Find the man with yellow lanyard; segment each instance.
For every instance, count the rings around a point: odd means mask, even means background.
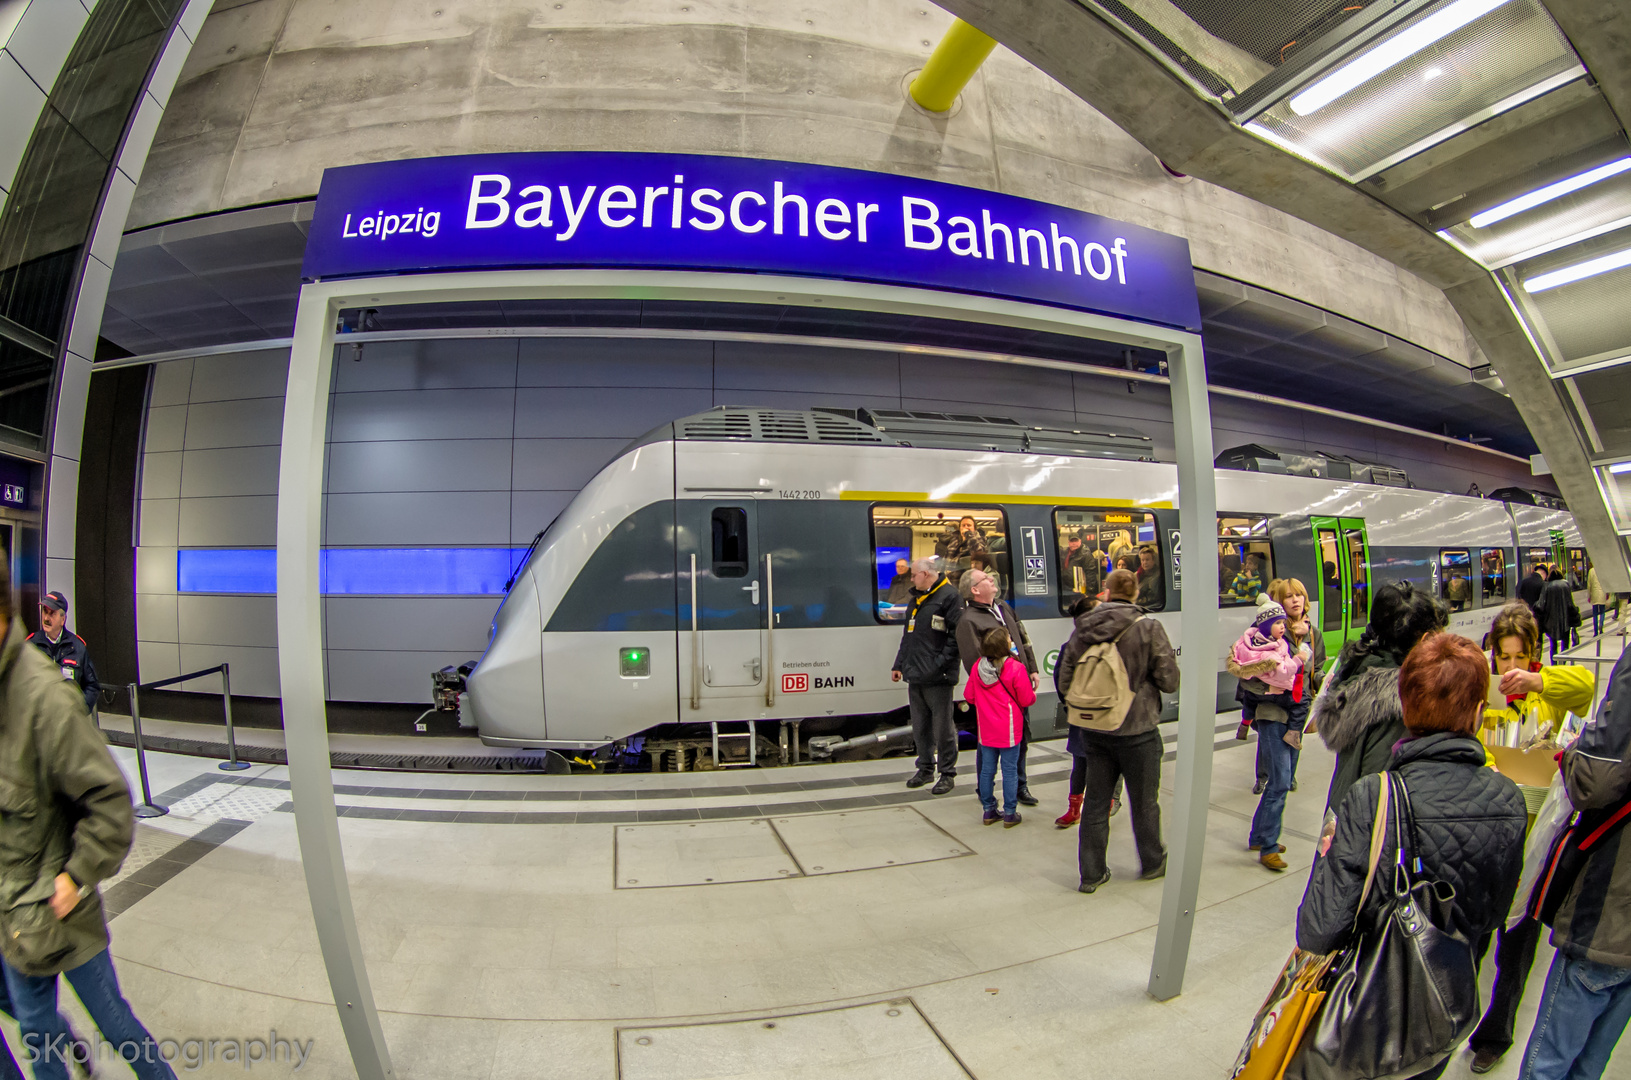
[[[946,580],[938,558],[923,558],[911,563],[913,585],[902,641],[892,667],[892,680],[907,682],[911,725],[917,751],[916,772],[907,782],[909,788],[921,787],[934,777],[937,763],[940,775],[931,792],[937,796],[953,790],[958,750],[957,732],[952,714],[952,697],[958,674],[959,654],[955,633],[965,603],[955,587]]]

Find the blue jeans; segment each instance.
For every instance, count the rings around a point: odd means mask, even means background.
[[[1594,635],[1601,636],[1603,633],[1607,604],[1592,604],[1592,613],[1593,631]]]
[[[1572,958],[1558,951],[1548,973],[1537,1016],[1521,1065],[1520,1080],[1595,1080],[1603,1075],[1615,1046],[1631,1015],[1631,970]]]
[[[1279,841],[1284,807],[1292,776],[1294,751],[1283,739],[1288,729],[1288,723],[1259,720],[1254,725],[1258,733],[1260,758],[1266,766],[1266,783],[1251,825],[1249,843],[1260,847],[1266,853],[1274,850]]]
[[[109,952],[105,949],[87,963],[63,973],[114,1053],[122,1055],[140,1080],[176,1080],[174,1071],[160,1058],[158,1044],[135,1016],[121,993]],[[32,1059],[34,1080],[66,1080],[67,1070],[64,1059],[71,1035],[57,1008],[58,977],[39,977],[24,975],[7,965],[0,965],[15,1015],[23,1036],[25,1058]]]
[[[1003,780],[1004,816],[1011,816],[1016,813],[1018,788],[1018,769],[1021,747],[994,748],[981,745],[978,750],[978,772],[977,791],[979,799],[986,812],[994,812],[997,807],[994,791],[995,775],[1000,764]]]

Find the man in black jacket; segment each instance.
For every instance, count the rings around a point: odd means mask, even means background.
[[[956,637],[959,654],[966,673],[971,674],[981,658],[980,644],[987,631],[999,628],[1006,629],[1016,656],[1025,666],[1030,676],[1033,690],[1039,688],[1039,669],[1028,633],[1009,605],[997,597],[999,590],[995,579],[984,569],[969,569],[959,584],[965,586],[969,597],[957,624]],[[1038,800],[1029,792],[1026,769],[1026,755],[1030,741],[1027,723],[1021,735],[1017,788],[1017,801],[1026,806],[1038,806]]]
[[[84,640],[65,628],[68,603],[63,593],[54,591],[46,594],[40,600],[41,629],[29,635],[26,640],[44,651],[50,660],[59,667],[64,678],[73,682],[83,694],[87,710],[95,712],[100,691],[100,685]]]
[[[906,782],[909,788],[919,788],[933,778],[937,762],[940,776],[931,793],[939,796],[953,790],[958,750],[957,733],[952,716],[952,699],[959,657],[955,633],[964,605],[956,588],[945,579],[939,558],[924,558],[912,563],[912,590],[903,637],[893,665],[892,680],[908,683],[910,719],[917,751],[917,772]]]
[[[1537,564],[1525,578],[1519,583],[1517,592],[1518,598],[1534,610],[1538,605],[1547,580],[1544,564]]]
[[[1067,740],[1067,750],[1086,761],[1086,787],[1079,828],[1080,892],[1091,893],[1111,879],[1106,861],[1112,798],[1118,779],[1125,778],[1127,798],[1143,879],[1164,877],[1167,854],[1161,836],[1158,797],[1163,743],[1157,727],[1161,710],[1161,693],[1175,693],[1179,687],[1179,671],[1175,652],[1162,625],[1132,602],[1139,586],[1131,570],[1116,570],[1106,577],[1107,599],[1082,618],[1061,652],[1057,668],[1057,684],[1062,691],[1069,691],[1077,664],[1090,646],[1115,640],[1134,696],[1123,723],[1113,732],[1100,732],[1072,725]]]

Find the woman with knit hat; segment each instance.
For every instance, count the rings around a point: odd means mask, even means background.
[[[1245,678],[1240,687],[1244,717],[1257,728],[1260,746],[1268,764],[1268,778],[1250,829],[1249,849],[1258,852],[1263,867],[1278,872],[1286,869],[1279,840],[1286,795],[1290,787],[1292,752],[1299,748],[1309,709],[1300,675],[1312,652],[1305,642],[1293,654],[1286,636],[1286,612],[1282,606],[1263,595],[1253,622],[1231,649],[1231,670],[1237,668]]]

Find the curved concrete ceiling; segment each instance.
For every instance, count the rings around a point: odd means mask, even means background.
[[[1385,258],[1443,289],[1512,397],[1568,500],[1609,588],[1631,589],[1625,545],[1593,468],[1605,451],[1577,379],[1555,379],[1492,272],[1435,233],[1428,208],[1386,202],[1389,173],[1396,169],[1417,185],[1440,168],[1470,168],[1466,157],[1500,135],[1510,145],[1560,130],[1558,102],[1613,111],[1607,133],[1622,144],[1631,94],[1631,14],[1614,0],[1552,0],[1546,5],[1590,72],[1596,74],[1600,100],[1587,82],[1566,84],[1569,93],[1546,103],[1499,110],[1356,184],[1245,130],[1219,98],[1195,81],[1189,55],[1166,41],[1166,54],[1079,0],[938,0],[941,6],[980,29],[1046,72],[1115,122],[1174,170],[1220,186],[1289,213]],[[1584,115],[1580,139],[1600,139],[1605,133],[1603,120]]]

